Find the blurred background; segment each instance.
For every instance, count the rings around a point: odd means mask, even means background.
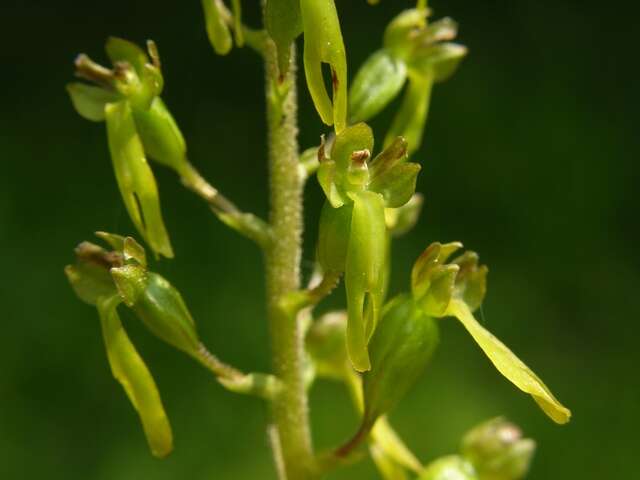
[[[638,152],[637,43],[630,7],[622,2],[528,0],[432,0],[435,17],[451,16],[460,22],[459,40],[471,53],[451,80],[435,87],[425,142],[415,158],[424,166],[418,184],[427,199],[419,227],[395,243],[392,294],[407,287],[410,264],[429,242],[460,240],[478,253],[491,270],[482,321],[543,378],[575,416],[567,427],[556,427],[530,400],[502,379],[455,320],[443,320],[441,346],[421,382],[390,417],[391,421],[423,461],[455,451],[462,433],[479,421],[504,413],[540,443],[530,479],[573,479],[632,478],[636,473],[640,393],[638,362],[640,259],[638,252]],[[103,41],[111,34],[140,42],[153,37],[160,47],[166,82],[164,97],[186,136],[192,162],[217,186],[243,208],[266,216],[267,206],[262,66],[251,50],[234,50],[227,58],[216,57],[206,39],[199,2],[108,1],[100,2],[3,0],[1,8],[0,211],[0,297],[2,329],[0,351],[0,479],[275,479],[264,431],[266,412],[260,401],[234,396],[220,388],[204,370],[146,333],[134,318],[123,312],[127,329],[155,375],[175,433],[175,452],[162,462],[150,456],[137,416],[108,370],[96,310],[76,300],[62,272],[73,259],[73,247],[97,230],[133,233],[113,177],[103,125],[86,122],[74,112],[63,86],[73,79],[73,57],[80,51],[104,62]],[[261,256],[253,245],[220,224],[200,201],[181,187],[171,171],[155,168],[177,259],[154,265],[184,293],[206,344],[224,359],[246,370],[269,370]],[[338,0],[352,73],[381,42],[383,28],[393,15],[414,2],[386,0],[374,9],[363,0]],[[345,439],[357,424],[346,394],[337,384],[319,382],[311,396],[316,447],[325,449]],[[321,192],[313,180],[306,190],[307,220],[304,273],[311,271]],[[301,147],[313,146],[324,131],[303,87],[301,91]],[[369,461],[331,476],[336,479],[377,479]],[[373,123],[379,139],[384,135],[394,107]],[[257,26],[257,6],[246,0],[247,20]],[[340,294],[322,307],[339,307]]]

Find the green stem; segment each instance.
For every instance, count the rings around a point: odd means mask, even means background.
[[[314,467],[315,462],[312,448],[304,374],[303,332],[301,322],[281,306],[281,301],[288,295],[300,289],[300,278],[301,240],[303,220],[302,192],[303,186],[299,173],[299,166],[297,114],[296,71],[293,54],[288,74],[282,80],[278,70],[275,44],[269,40],[265,49],[267,112],[270,179],[270,224],[274,240],[265,252],[266,262],[267,303],[271,341],[273,368],[281,383],[280,392],[272,402],[272,412],[274,424],[277,431],[287,480],[306,480],[315,478]]]

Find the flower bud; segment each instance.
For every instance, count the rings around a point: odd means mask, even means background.
[[[467,433],[463,438],[461,450],[463,456],[473,464],[481,480],[518,480],[524,477],[528,471],[536,446],[534,440],[522,438],[522,432],[518,427],[502,418],[496,418],[479,425]]]
[[[364,385],[365,413],[363,423],[372,425],[378,417],[390,411],[412,387],[423,371],[438,343],[439,337],[438,329],[434,320],[422,311],[409,295],[399,295],[386,306],[381,320],[370,342],[371,370],[363,375]]]
[[[196,330],[195,323],[180,293],[164,278],[156,273],[147,271],[138,265],[124,265],[126,266],[111,269],[111,274],[120,294],[126,305],[132,309],[150,331],[167,343],[197,358],[200,350],[200,343]]]
[[[293,42],[303,31],[302,18],[300,8],[300,0],[267,0],[265,14],[265,22],[268,33],[275,42],[277,50],[279,70],[281,75],[285,75],[288,71],[290,59],[291,46]]]
[[[229,28],[223,18],[220,9],[220,0],[202,0],[202,4],[204,12],[207,34],[210,42],[215,51],[219,55],[225,55],[229,53],[233,45],[231,34]]]
[[[109,91],[102,88],[80,83],[72,83],[67,85],[67,89],[75,109],[82,117],[88,120],[98,122],[104,121],[105,117],[105,106],[109,103],[115,102],[121,97],[115,92]]]
[[[122,325],[116,309],[121,300],[118,295],[108,297],[100,297],[97,302],[98,309],[100,316],[104,341],[111,370],[116,380],[120,382],[133,406],[139,414],[149,446],[154,456],[159,457],[166,457],[173,450],[173,441],[171,427],[168,420],[155,382],[144,362],[131,342]]]
[[[440,458],[429,464],[419,477],[419,480],[480,480],[471,464],[464,459],[455,455]]]
[[[161,215],[159,195],[154,177],[145,157],[142,143],[137,133],[130,106],[125,100],[120,102],[107,104],[105,111],[109,147],[118,185],[126,208],[135,226],[155,252],[169,258],[173,257],[172,247]]]
[[[355,77],[349,91],[349,119],[350,123],[366,121],[378,114],[399,94],[407,78],[407,71],[405,63],[392,56],[388,50],[381,49],[370,56],[360,68]]]
[[[334,125],[335,130],[338,134],[346,127],[347,107],[347,66],[345,49],[334,0],[300,0],[300,5],[304,30],[304,64],[307,83],[314,104],[323,122],[329,125]],[[331,71],[333,94],[330,98],[326,90],[322,69],[322,63],[329,64]]]

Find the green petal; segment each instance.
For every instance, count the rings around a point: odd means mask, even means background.
[[[457,318],[464,326],[500,373],[504,376],[523,392],[530,394],[546,414],[557,423],[564,424],[568,422],[572,413],[560,403],[536,374],[534,373],[499,340],[477,322],[467,305],[459,299],[453,299],[448,309],[448,314]]]
[[[156,385],[148,369],[124,330],[116,310],[120,300],[118,296],[104,297],[97,304],[100,316],[103,336],[109,362],[113,375],[121,384],[130,400],[140,417],[149,446],[154,456],[164,457],[172,451],[173,447],[172,432]]]
[[[352,195],[354,201],[345,271],[345,283],[347,294],[348,314],[347,342],[349,355],[356,370],[365,371],[370,369],[370,364],[367,343],[375,329],[382,300],[384,278],[383,271],[386,253],[386,230],[383,198],[374,192],[363,191]]]
[[[369,189],[381,194],[385,201],[385,206],[389,208],[399,208],[407,203],[415,192],[417,177],[421,169],[420,165],[413,163],[404,163],[395,166],[390,170],[374,179],[369,185]]]
[[[121,97],[117,93],[108,91],[103,88],[88,85],[81,83],[72,83],[67,85],[67,90],[71,98],[72,104],[79,115],[88,120],[97,122],[104,121],[105,117],[105,104],[117,101]]]
[[[124,39],[116,37],[109,37],[106,44],[105,48],[108,56],[113,63],[122,62],[128,62],[134,69],[139,77],[143,78],[145,74],[145,65],[150,61],[144,50],[134,43]]]
[[[108,138],[110,151],[119,188],[128,212],[135,226],[154,251],[169,258],[173,257],[173,252],[161,213],[159,196],[154,176],[146,160],[142,144],[138,135],[129,104],[125,101],[108,104],[105,109]]]
[[[337,133],[341,132],[346,126],[347,107],[347,66],[345,49],[334,0],[300,0],[304,31],[304,63],[307,85],[316,108],[323,122],[329,125],[333,125]],[[322,63],[328,64],[331,69],[333,93],[331,99],[326,90],[322,69]]]

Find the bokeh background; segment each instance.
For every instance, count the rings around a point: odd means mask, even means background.
[[[633,478],[637,472],[640,391],[638,371],[640,257],[638,253],[638,145],[637,43],[631,2],[524,0],[432,0],[436,17],[450,15],[461,23],[459,39],[471,52],[453,79],[435,88],[425,142],[417,157],[424,167],[418,183],[427,200],[419,228],[395,243],[393,292],[406,288],[411,262],[431,240],[461,240],[490,266],[489,293],[483,309],[483,322],[538,372],[575,415],[568,427],[558,427],[546,419],[531,400],[502,379],[455,321],[442,321],[442,344],[423,379],[390,418],[414,450],[424,461],[455,450],[462,433],[477,422],[504,413],[540,443],[530,479],[572,479]],[[113,34],[139,41],[154,37],[160,47],[166,80],[165,98],[187,138],[191,159],[210,180],[243,207],[264,215],[267,208],[262,67],[248,48],[217,58],[206,40],[199,2],[108,1],[100,2],[3,0],[0,12],[3,26],[0,33],[0,164],[0,479],[274,479],[264,431],[266,411],[259,401],[226,393],[202,369],[146,333],[131,316],[124,315],[128,330],[154,373],[175,431],[175,452],[163,462],[151,458],[136,416],[108,369],[95,310],[76,300],[61,271],[73,258],[73,247],[99,229],[130,234],[132,227],[121,204],[107,152],[104,125],[84,121],[72,109],[63,86],[73,79],[73,56],[81,50],[102,61],[104,39]],[[247,370],[269,369],[261,257],[254,246],[219,224],[200,201],[182,188],[172,173],[156,167],[165,216],[178,258],[155,266],[183,291],[206,343],[223,358]],[[357,0],[338,0],[352,72],[380,44],[383,27],[393,14],[413,2],[388,0],[373,8]],[[341,387],[321,381],[311,393],[316,445],[321,448],[337,444],[353,431],[357,420]],[[304,273],[309,273],[321,193],[314,181],[305,192],[308,211]],[[301,95],[301,146],[313,146],[324,131],[303,88]],[[335,474],[334,479],[376,479],[370,461]],[[393,106],[373,124],[380,138],[389,122]],[[245,1],[249,22],[258,19],[254,2]],[[339,296],[324,308],[339,305]]]

